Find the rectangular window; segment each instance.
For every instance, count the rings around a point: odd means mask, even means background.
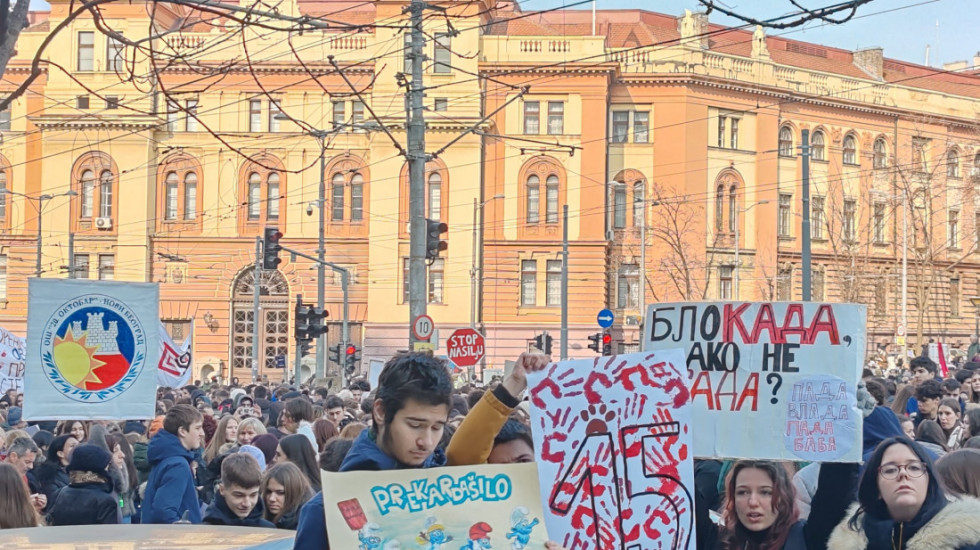
[[[122,42],[119,41],[112,37],[107,37],[107,70],[109,71],[122,72],[124,65],[125,47]]]
[[[825,206],[825,199],[822,197],[813,197],[811,200],[811,239],[824,239],[824,234],[825,216],[824,212]]]
[[[717,132],[717,147],[722,148],[725,146],[726,122],[726,117],[720,115],[718,119]]]
[[[185,105],[185,130],[188,132],[195,132],[198,128],[197,112],[198,108],[198,100],[194,99],[186,100]]]
[[[351,120],[352,124],[362,123],[365,119],[364,117],[365,107],[363,102],[356,100],[352,102],[352,115]]]
[[[268,124],[269,132],[280,132],[282,112],[278,101],[270,100],[269,103],[269,113]]]
[[[956,317],[960,316],[960,278],[951,278],[949,282],[950,284],[949,290],[950,308],[950,312],[951,316]]]
[[[256,178],[248,183],[248,220],[259,220],[261,216],[261,206],[262,202],[261,197],[261,182]]]
[[[856,201],[852,199],[845,199],[843,207],[843,219],[842,223],[843,227],[843,236],[846,241],[854,241],[856,236]]]
[[[627,194],[623,185],[620,184],[615,186],[614,195],[614,229],[621,229],[626,227],[626,206]]]
[[[345,103],[344,101],[333,101],[333,121],[334,129],[340,128],[346,124]]]
[[[5,255],[0,255],[0,300],[7,300],[7,279],[8,281],[7,271],[8,257]]]
[[[778,201],[778,229],[780,237],[789,237],[791,234],[791,211],[792,195],[788,194],[779,194]]]
[[[427,186],[427,193],[428,201],[426,211],[430,219],[437,220],[441,220],[441,189],[442,191],[441,177],[437,172],[429,175]]]
[[[522,260],[521,265],[521,306],[532,306],[536,305],[536,289],[537,283],[536,260]]]
[[[168,132],[172,133],[177,131],[177,125],[179,113],[179,108],[176,101],[168,99],[167,102],[167,110],[166,114],[167,118],[167,128]]]
[[[540,133],[539,121],[540,111],[540,103],[537,101],[524,101],[524,133],[535,135]]]
[[[78,33],[77,40],[77,67],[78,71],[94,71],[94,32],[90,31],[83,31]]]
[[[451,73],[451,36],[446,33],[435,33],[434,38],[434,63],[433,72],[438,73]]]
[[[195,173],[189,173],[185,176],[184,189],[184,220],[196,220],[197,194],[197,178]]]
[[[730,126],[730,149],[739,149],[739,118],[732,118]]]
[[[98,254],[98,276],[99,280],[114,280],[114,255],[110,254]]]
[[[532,174],[528,179],[526,187],[527,193],[527,224],[536,224],[539,222],[540,202],[540,182],[538,176]]]
[[[434,111],[439,112],[444,112],[448,110],[448,98],[436,98],[434,101]]]
[[[350,186],[351,202],[351,221],[363,221],[363,182],[356,179],[360,176],[356,174]]]
[[[633,134],[634,138],[634,143],[649,143],[649,112],[634,112]]]
[[[878,244],[882,244],[886,242],[885,212],[886,206],[884,203],[878,202],[874,204],[873,219],[873,234],[874,242]]]
[[[561,284],[562,264],[562,260],[547,260],[546,265],[547,272],[546,277],[546,306],[561,306]]]
[[[249,100],[249,132],[262,132],[262,102],[258,99]]]
[[[825,283],[824,272],[821,270],[813,270],[811,277],[811,299],[814,301],[824,301]]]
[[[729,266],[721,266],[719,272],[719,300],[731,300],[733,297],[733,267]]]
[[[619,271],[617,285],[617,307],[621,309],[635,309],[639,308],[640,278],[640,272],[638,264],[625,264],[620,266]]]
[[[119,108],[119,100],[118,96],[105,96],[105,110],[113,110]]]
[[[94,179],[83,177],[81,184],[82,189],[81,204],[81,214],[83,218],[89,218],[93,217],[95,185]],[[91,172],[86,172],[90,175],[91,175]]]
[[[100,184],[100,217],[104,217],[107,218],[112,216],[112,205],[113,201],[112,196],[112,186],[113,184],[112,177],[109,172],[104,172]]]
[[[89,279],[90,275],[90,268],[89,266],[90,262],[88,254],[75,254],[73,262],[74,268],[74,278],[79,279]]]
[[[553,224],[558,223],[559,199],[559,184],[557,176],[552,175],[548,177],[546,184],[546,223]]]
[[[280,184],[278,174],[274,173],[268,176],[267,187],[268,194],[267,198],[268,202],[266,215],[268,220],[279,220],[280,200]]]
[[[436,258],[428,268],[428,303],[433,304],[444,304],[444,299],[443,291],[444,287],[444,258]]]
[[[564,107],[564,102],[558,101],[548,102],[548,134],[555,135],[560,135],[564,133],[563,129]]]
[[[614,111],[612,114],[612,143],[625,143],[628,141],[629,129],[629,111]]]
[[[959,211],[953,210],[948,210],[948,248],[959,248]]]
[[[792,269],[784,267],[779,270],[777,277],[777,300],[782,301],[787,301],[792,300]]]
[[[88,95],[82,95],[76,97],[76,108],[80,110],[86,110],[90,108],[90,100]]]

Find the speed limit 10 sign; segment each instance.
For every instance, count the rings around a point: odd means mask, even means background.
[[[416,318],[413,324],[413,333],[416,338],[420,340],[426,341],[430,339],[434,330],[434,324],[432,318],[424,314]]]

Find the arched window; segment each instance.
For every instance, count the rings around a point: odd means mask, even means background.
[[[546,223],[558,223],[559,195],[559,180],[556,175],[551,174],[547,177],[546,184]]]
[[[427,217],[434,220],[442,220],[441,212],[442,196],[442,178],[439,172],[432,172],[429,176],[427,182]]]
[[[779,131],[778,140],[778,155],[789,157],[793,156],[793,129],[789,126],[782,126]]]
[[[812,160],[825,161],[826,159],[826,154],[825,137],[823,131],[815,131],[812,136],[810,151]]]
[[[351,198],[350,217],[351,221],[363,221],[364,179],[360,173],[355,173],[351,179],[351,183],[350,187],[351,193]]]
[[[885,140],[879,137],[875,141],[873,145],[873,168],[878,169],[885,168],[887,163],[887,148]]]
[[[338,172],[332,176],[331,185],[331,221],[343,221],[344,217],[345,179],[343,174]]]
[[[719,232],[723,231],[724,227],[724,223],[725,185],[718,185],[716,192],[715,217],[716,229]]]
[[[947,156],[946,175],[950,178],[960,178],[961,173],[960,168],[959,153],[955,148],[948,151]]]
[[[540,204],[540,178],[533,174],[528,176],[526,184],[527,210],[527,224],[536,224],[539,222]]]
[[[354,222],[358,223],[364,221],[365,185],[370,176],[367,168],[359,157],[347,154],[343,154],[333,159],[327,167],[327,174],[333,174],[330,178],[331,186],[331,214],[329,218],[331,222]],[[335,236],[350,236],[367,228],[346,224],[330,229]],[[408,223],[406,218],[406,232]]]
[[[256,221],[261,218],[262,187],[261,176],[256,172],[252,172],[248,178],[248,191],[247,208],[249,221]]]
[[[111,218],[113,206],[113,175],[111,171],[105,169],[100,176],[100,188],[99,195],[100,199],[99,208],[99,216],[105,218]]]
[[[183,200],[184,211],[183,219],[189,221],[196,220],[197,216],[197,184],[198,180],[196,172],[186,172],[184,180],[184,202]]]
[[[633,223],[634,227],[641,227],[646,224],[644,218],[645,210],[645,187],[643,181],[636,181],[633,186]]]
[[[81,177],[81,218],[93,218],[94,206],[95,177],[92,170],[83,170]]]
[[[736,211],[737,207],[737,185],[731,185],[729,189],[729,232],[734,233],[736,229],[737,213]]]
[[[166,177],[165,186],[165,207],[164,220],[176,220],[178,213],[178,204],[179,182],[178,177],[176,172],[169,172]]]
[[[280,200],[281,196],[280,187],[280,175],[276,172],[271,172],[267,178],[267,220],[278,220],[280,212]]]
[[[843,163],[849,165],[854,165],[858,164],[857,159],[857,151],[856,140],[854,136],[849,134],[843,139]]]

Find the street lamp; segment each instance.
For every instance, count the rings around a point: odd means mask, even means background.
[[[497,194],[478,204],[478,199],[474,198],[473,224],[472,235],[472,261],[470,273],[471,277],[471,304],[470,327],[475,329],[476,321],[477,293],[478,276],[482,279],[482,258],[483,238],[484,207],[493,200],[506,198],[504,194]],[[479,251],[480,262],[477,262],[478,252]],[[480,288],[482,292],[482,284]]]
[[[736,301],[740,299],[739,278],[740,264],[739,257],[740,253],[739,244],[739,226],[738,213],[744,214],[756,206],[769,203],[769,200],[761,200],[741,209],[736,209],[734,213],[734,225],[735,229],[734,240],[734,282],[734,298]]]
[[[77,196],[77,192],[73,190],[58,194],[44,194],[34,197],[5,188],[1,191],[7,195],[19,196],[31,201],[37,201],[35,208],[37,212],[37,250],[36,257],[35,276],[40,278],[42,274],[42,217],[44,202],[57,197],[70,196],[70,197]]]

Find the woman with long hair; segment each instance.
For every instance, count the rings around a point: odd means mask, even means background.
[[[918,549],[973,550],[980,548],[980,532],[977,528],[977,519],[980,515],[980,501],[968,497],[949,502],[947,498],[930,456],[922,446],[904,437],[893,437],[882,442],[868,460],[858,486],[858,501],[834,530],[827,544],[827,550],[862,550],[869,549],[914,550]]]
[[[205,464],[209,463],[220,454],[219,451],[221,447],[227,443],[237,443],[238,426],[240,422],[238,418],[233,415],[226,415],[219,420],[214,435],[207,446],[204,452],[204,460]]]
[[[327,419],[320,418],[313,422],[312,428],[317,442],[318,452],[322,452],[327,442],[335,437],[339,436],[339,433],[335,425]]]
[[[916,429],[916,434],[915,441],[939,458],[945,455],[949,450],[946,444],[947,439],[941,428],[937,422],[932,420],[923,420]]]
[[[79,443],[72,435],[57,435],[47,449],[45,461],[34,469],[37,479],[41,486],[41,492],[46,496],[48,503],[53,503],[55,496],[59,490],[69,484],[69,476],[66,468],[69,465],[72,451]]]
[[[265,519],[275,524],[277,528],[295,530],[298,523],[300,508],[313,497],[314,493],[307,478],[301,470],[293,463],[284,461],[271,467],[265,474],[261,485],[260,494],[265,506]]]
[[[107,445],[111,451],[113,464],[118,474],[119,482],[116,491],[120,499],[121,506],[122,522],[126,524],[131,523],[132,516],[136,514],[135,496],[138,483],[138,476],[134,462],[132,448],[127,438],[118,432],[106,436]]]
[[[907,411],[908,401],[915,395],[915,387],[911,384],[907,384],[899,388],[892,403],[890,408],[898,415],[901,417],[907,416]]]
[[[963,438],[965,441],[972,437],[980,436],[980,408],[968,408],[963,414],[963,418],[962,420],[965,432]]]
[[[0,529],[18,529],[26,527],[36,527],[41,525],[41,519],[31,500],[31,496],[27,491],[27,485],[24,484],[24,480],[13,466],[5,462],[0,462]]]
[[[275,464],[279,464],[287,461],[296,465],[306,477],[314,491],[319,491],[321,487],[319,470],[317,462],[317,456],[310,444],[309,439],[301,434],[292,434],[280,440],[276,453]]]
[[[940,403],[937,414],[937,418],[939,425],[947,439],[946,444],[949,451],[958,449],[965,440],[964,435],[964,429],[962,425],[960,404],[958,399],[948,398],[943,398]]]
[[[944,488],[954,497],[961,497],[966,496],[980,499],[980,450],[969,448],[964,448],[948,454],[936,463],[936,471]]]
[[[63,421],[58,424],[56,430],[58,435],[72,435],[78,442],[80,444],[87,442],[88,438],[89,427],[85,422],[78,420],[74,420],[72,421]]]
[[[769,461],[737,461],[726,477],[726,497],[723,510],[723,522],[718,534],[721,548],[728,550],[757,549],[782,549],[793,550],[805,547],[802,525],[798,520],[792,482],[784,465]]]

